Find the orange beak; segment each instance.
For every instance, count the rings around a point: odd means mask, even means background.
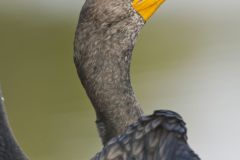
[[[133,0],[132,5],[133,8],[142,16],[145,21],[147,21],[155,12],[159,7],[165,0]]]

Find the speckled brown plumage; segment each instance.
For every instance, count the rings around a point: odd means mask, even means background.
[[[4,106],[3,97],[0,89],[0,160],[27,160],[26,156],[24,154],[21,150],[16,141],[11,131],[7,121],[7,117],[4,111]]]
[[[96,112],[98,130],[104,146],[103,150],[95,156],[92,160],[199,160],[198,156],[194,153],[188,145],[186,137],[186,130],[185,125],[180,116],[174,112],[166,111],[156,111],[152,116],[142,117],[142,111],[133,91],[130,80],[130,67],[132,51],[138,34],[140,30],[144,25],[144,19],[131,7],[131,0],[87,0],[84,5],[81,12],[75,36],[74,47],[74,60],[79,77],[91,101]]]
[[[80,16],[75,38],[74,47],[74,59],[79,77],[96,111],[97,117],[97,124],[101,138],[104,144],[113,137],[123,133],[126,127],[137,120],[141,116],[142,111],[131,87],[129,69],[130,71],[130,62],[133,48],[139,31],[144,24],[143,19],[132,9],[130,0],[87,0],[82,9]]]
[[[81,12],[74,42],[74,60],[79,77],[94,107],[97,117],[96,121],[100,136],[104,145],[103,150],[96,155],[92,160],[199,160],[200,158],[192,151],[187,142],[186,129],[185,124],[182,119],[177,113],[169,111],[156,111],[153,115],[147,116],[142,116],[142,111],[140,106],[133,91],[130,80],[130,67],[132,52],[138,34],[140,30],[144,25],[144,21],[140,15],[138,15],[131,5],[131,0],[87,0],[84,5]],[[4,110],[3,98],[0,93],[0,160],[27,160],[14,138],[10,130]]]

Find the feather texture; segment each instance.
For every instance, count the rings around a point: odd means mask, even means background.
[[[180,115],[174,112],[170,111],[162,110],[158,110],[160,111],[155,111],[153,115],[141,117],[137,122],[129,126],[123,134],[110,140],[107,144],[92,160],[201,160],[193,151],[189,146],[187,142],[187,130],[185,126],[185,123]]]

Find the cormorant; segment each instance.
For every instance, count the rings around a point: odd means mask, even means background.
[[[81,12],[74,42],[74,60],[79,77],[95,109],[97,118],[97,127],[104,146],[101,152],[97,153],[91,160],[198,160],[200,159],[192,150],[188,145],[185,124],[180,115],[174,112],[165,110],[160,110],[149,116],[143,116],[143,112],[137,100],[132,88],[130,80],[130,67],[132,52],[138,33],[145,23],[161,4],[164,0],[86,0]],[[28,160],[18,145],[12,133],[8,124],[6,115],[4,111],[3,97],[0,93],[0,160]]]
[[[100,137],[104,146],[103,150],[94,157],[93,160],[199,160],[200,158],[192,151],[187,142],[185,124],[180,116],[176,112],[161,110],[156,112],[152,115],[145,117],[133,91],[130,80],[130,68],[132,52],[138,33],[145,23],[163,2],[164,0],[86,0],[81,11],[78,24],[76,31],[74,45],[74,60],[79,77],[96,112],[96,122]]]

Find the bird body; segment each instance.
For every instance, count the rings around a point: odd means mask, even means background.
[[[22,151],[16,141],[13,135],[9,125],[8,123],[7,116],[5,113],[4,108],[4,99],[0,89],[0,160],[27,160],[27,158]]]

